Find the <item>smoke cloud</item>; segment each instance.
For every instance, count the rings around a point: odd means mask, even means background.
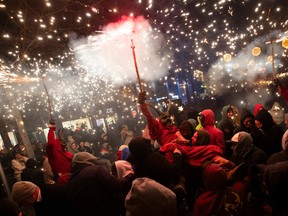
[[[262,78],[266,77],[272,73],[272,66],[271,61],[267,60],[271,58],[272,50],[272,44],[267,42],[283,37],[286,34],[279,31],[273,31],[273,32],[264,36],[258,38],[253,41],[245,47],[239,52],[235,54],[231,54],[233,58],[228,63],[223,60],[224,53],[219,54],[220,58],[210,67],[206,76],[208,83],[208,87],[214,94],[219,95],[232,89],[241,88],[246,88],[253,85],[256,78]],[[277,68],[281,68],[281,57],[283,52],[283,48],[281,46],[281,41],[276,41],[279,43],[273,43],[275,58],[274,62],[275,64],[275,70],[277,74]],[[252,51],[254,47],[259,47],[261,50],[261,54],[257,56],[253,56]]]
[[[83,66],[88,74],[95,75],[99,78],[115,85],[121,85],[137,80],[136,70],[135,68],[131,45],[133,40],[135,47],[136,62],[139,70],[140,78],[147,81],[156,80],[162,77],[168,72],[170,59],[169,58],[169,54],[161,49],[163,44],[163,36],[158,32],[153,31],[148,21],[142,17],[133,18],[125,17],[118,22],[109,24],[96,34],[83,38],[78,38],[74,34],[70,38],[70,48],[74,53],[75,57],[79,64]]]

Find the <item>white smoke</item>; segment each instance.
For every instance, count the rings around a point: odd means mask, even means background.
[[[211,66],[206,75],[207,79],[209,83],[208,86],[214,94],[219,95],[224,92],[231,91],[231,88],[244,88],[252,85],[256,78],[266,77],[272,73],[272,64],[268,61],[269,55],[271,59],[272,51],[272,44],[267,42],[283,37],[286,34],[279,31],[273,31],[273,32],[264,36],[258,38],[254,40],[245,47],[239,52],[233,55],[231,61],[227,62],[223,61],[223,55],[226,53],[221,53],[219,59]],[[281,46],[281,41],[276,41],[279,43],[273,43],[275,58],[274,62],[275,64],[275,69],[277,69],[281,63],[280,59],[284,50]],[[258,56],[253,56],[252,51],[254,47],[259,47],[261,50],[261,54]]]
[[[135,68],[131,45],[133,40],[135,46],[136,62],[138,67],[140,78],[147,81],[156,80],[164,76],[168,72],[170,59],[168,53],[164,53],[162,49],[163,43],[163,36],[158,32],[153,31],[148,21],[141,17],[133,18],[126,18],[116,23],[111,23],[103,27],[103,31],[97,32],[98,34],[79,39],[70,37],[70,47],[73,51],[76,59],[86,70],[88,74],[95,75],[104,80],[111,83],[120,85],[137,80],[136,70]]]

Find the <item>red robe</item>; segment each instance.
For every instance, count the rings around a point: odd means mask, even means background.
[[[62,144],[61,144],[60,140],[55,138],[55,133],[56,128],[50,128],[48,134],[48,142],[46,147],[49,163],[54,174],[55,173],[61,173],[61,177],[58,181],[60,180],[62,182],[63,180],[63,183],[66,182],[71,171],[73,154],[70,152],[63,150]],[[66,179],[64,181],[63,177],[64,178]]]
[[[177,126],[169,125],[165,127],[158,121],[157,121],[148,108],[147,104],[145,104],[145,103],[140,105],[140,108],[142,112],[145,116],[147,120],[147,123],[149,131],[150,138],[153,140],[157,140],[157,141],[161,147],[167,143],[170,143],[176,139],[177,139],[176,133],[178,130]]]
[[[223,157],[223,152],[221,148],[215,145],[197,146],[187,146],[174,143],[169,143],[164,146],[161,147],[160,151],[164,153],[165,158],[172,164],[174,156],[173,152],[177,147],[181,152],[183,156],[183,157],[188,164],[195,167],[199,167],[203,165],[204,162],[208,160],[212,160],[215,156],[219,156]]]

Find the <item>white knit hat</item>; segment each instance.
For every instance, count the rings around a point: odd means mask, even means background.
[[[21,181],[14,183],[14,185],[12,187],[12,199],[16,202],[18,202],[28,198],[28,197],[32,196],[38,187],[38,186],[31,182],[27,181]]]

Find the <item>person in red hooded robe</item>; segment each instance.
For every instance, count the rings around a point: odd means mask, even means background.
[[[46,150],[48,158],[49,163],[57,181],[57,183],[61,184],[65,184],[69,179],[71,170],[73,154],[72,153],[67,151],[66,148],[65,142],[63,137],[63,133],[62,135],[60,129],[58,133],[58,138],[55,137],[55,134],[56,128],[54,120],[50,120],[49,124],[48,141],[46,148]]]

